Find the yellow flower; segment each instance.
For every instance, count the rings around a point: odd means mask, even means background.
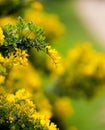
[[[31,5],[31,8],[35,9],[35,11],[39,11],[43,10],[43,7],[41,3],[35,1],[35,3],[34,1]]]
[[[51,46],[46,46],[46,49],[47,53],[50,57],[50,58],[55,65],[57,66],[60,62],[61,57],[59,56],[57,51],[55,49],[51,49]]]
[[[27,91],[24,89],[20,89],[22,90],[19,90],[16,92],[16,96],[14,96],[18,99],[24,99],[22,100],[26,99],[25,100],[30,98],[31,96],[31,94]]]
[[[12,94],[8,94],[6,98],[9,103],[14,103],[15,101],[15,96]]]
[[[3,45],[4,40],[5,36],[3,34],[2,28],[0,26],[0,46]]]
[[[26,66],[28,63],[28,58],[27,60],[28,55],[24,49],[23,51],[17,48],[15,48],[16,52],[15,55],[10,53],[9,56],[9,60],[13,61],[12,62],[12,65],[15,66],[21,65]]]
[[[16,21],[15,18],[14,18],[10,16],[5,16],[7,17],[1,17],[0,20],[0,26],[2,26],[2,27],[9,23],[10,24],[15,25]]]
[[[1,75],[0,76],[0,84],[4,83],[5,77]]]
[[[63,60],[62,62],[59,58],[59,62],[56,66],[51,62],[50,58],[47,58],[47,65],[48,69],[51,73],[51,78],[55,78],[64,73],[65,68],[64,67]]]
[[[35,92],[39,90],[41,85],[41,81],[42,82],[40,77],[38,73],[32,66],[29,62],[27,66],[21,66],[19,65],[13,68],[12,69],[12,70],[9,74],[6,84],[7,88],[11,93],[11,91],[13,92],[17,90],[22,87],[23,88],[27,89],[29,92]],[[18,82],[15,82],[16,81]]]
[[[49,130],[59,130],[55,127],[57,126],[53,123],[51,123],[49,127]]]

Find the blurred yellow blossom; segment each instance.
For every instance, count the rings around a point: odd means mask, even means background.
[[[3,57],[0,53],[0,84],[4,85],[8,84],[6,83],[8,78],[7,78],[12,70],[12,69],[17,67],[17,68],[21,67],[20,68],[23,66],[27,66],[28,62],[26,61],[28,61],[26,52],[24,51],[20,52],[22,51],[17,50],[16,54],[15,55],[13,54],[9,54],[8,57]]]
[[[51,62],[52,59],[49,57],[47,57],[46,63],[47,67],[50,72],[51,79],[52,77],[53,79],[57,77],[63,73],[64,73],[65,70],[64,65],[62,58],[60,58],[60,55],[58,60],[59,60],[56,66],[53,62],[54,61]]]
[[[2,26],[2,27],[8,24],[9,24],[15,25],[16,24],[16,20],[15,17],[11,16],[3,16],[5,17],[0,17],[0,26]]]
[[[8,90],[13,92],[21,88],[21,86],[27,90],[33,93],[34,92],[38,91],[40,89],[41,83],[42,82],[40,77],[38,73],[32,66],[29,62],[27,66],[20,66],[14,67],[11,71],[8,76],[8,78],[6,82],[6,85]]]
[[[0,75],[0,84],[4,83],[5,79],[6,78],[2,75]]]
[[[4,40],[5,36],[3,34],[2,28],[0,26],[0,46],[3,45]]]
[[[43,10],[43,6],[40,2],[36,1],[34,1],[33,3],[32,1],[31,8],[35,10],[33,11],[42,11]]]
[[[103,88],[103,86],[105,83],[104,78],[105,80],[105,54],[101,52],[98,52],[94,49],[93,49],[89,43],[83,43],[85,44],[80,44],[73,48],[68,51],[67,57],[64,62],[65,63],[64,65],[65,71],[59,76],[58,77],[59,80],[56,81],[58,81],[55,88],[60,87],[61,87],[62,92],[66,90],[65,94],[75,97],[79,97],[83,96],[88,98],[92,98],[94,96],[98,95]],[[61,92],[60,90],[59,92]]]
[[[15,96],[12,94],[8,94],[7,97],[7,101],[10,103],[14,103],[15,101]]]

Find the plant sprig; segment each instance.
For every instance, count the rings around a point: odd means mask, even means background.
[[[43,33],[43,28],[39,26],[37,26],[31,22],[28,23],[20,17],[19,17],[17,21],[16,25],[13,25],[9,24],[5,25],[3,29],[5,37],[3,45],[0,46],[0,52],[5,56],[6,56],[11,52],[15,52],[15,48],[18,48],[22,50],[26,50],[29,51],[32,47],[33,49],[33,47],[37,49],[37,51],[44,51],[46,52],[45,46],[46,48],[47,44],[45,40],[44,31]],[[35,37],[31,37],[29,36],[33,33]],[[27,32],[26,34],[23,32]]]

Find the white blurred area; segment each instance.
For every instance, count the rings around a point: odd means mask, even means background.
[[[78,0],[75,4],[75,8],[76,12],[79,17],[81,21],[88,30],[96,39],[97,40],[101,43],[103,44],[101,45],[105,47],[105,0]]]

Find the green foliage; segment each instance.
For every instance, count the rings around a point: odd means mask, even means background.
[[[22,50],[26,50],[28,51],[32,48],[36,48],[38,52],[39,50],[41,51],[45,51],[45,47],[47,44],[45,40],[45,36],[44,36],[42,27],[34,25],[34,24],[30,22],[31,23],[28,23],[20,17],[19,17],[17,22],[15,26],[14,26],[10,24],[4,26],[4,33],[5,39],[3,45],[1,45],[0,50],[1,53],[6,56],[9,52],[15,52],[15,48],[18,48]],[[34,35],[32,38],[31,35]]]

